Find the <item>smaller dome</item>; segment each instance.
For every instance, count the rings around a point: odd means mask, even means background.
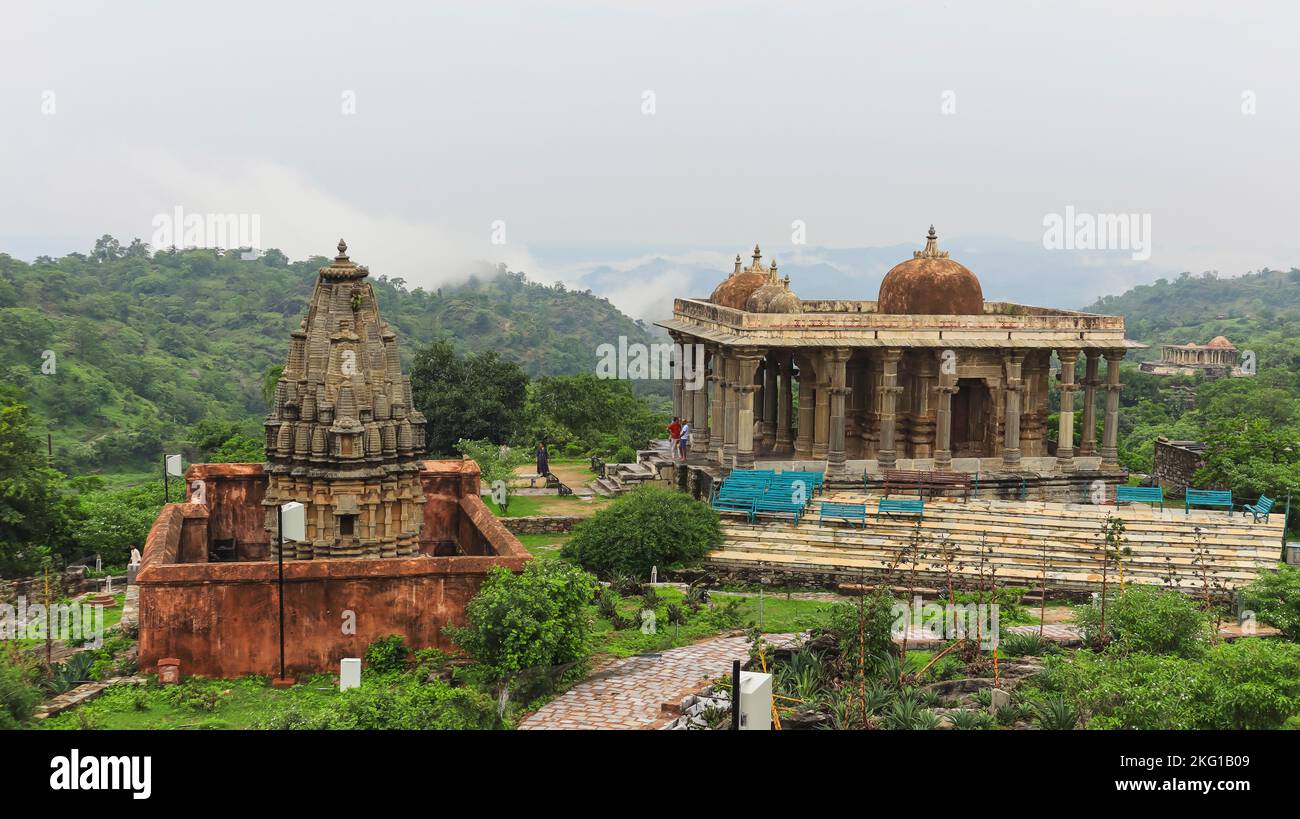
[[[1235,349],[1234,346],[1225,336],[1219,335],[1214,338],[1206,345],[1207,347],[1218,348]]]
[[[750,268],[742,270],[740,255],[736,256],[734,271],[716,287],[710,297],[710,302],[738,310],[745,310],[748,299],[754,292],[768,282],[768,272],[761,267],[761,252],[756,244],[753,255],[753,262]]]
[[[774,259],[768,271],[765,283],[752,293],[746,301],[745,311],[756,313],[768,312],[768,306],[772,299],[780,295],[783,291],[781,284],[776,272],[777,266]]]
[[[802,312],[802,302],[790,289],[789,284],[790,280],[787,275],[782,282],[781,293],[773,298],[768,304],[766,312],[786,314]]]

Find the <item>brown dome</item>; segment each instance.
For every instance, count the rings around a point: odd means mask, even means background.
[[[776,263],[774,259],[767,274],[763,285],[751,293],[746,302],[744,309],[749,312],[760,313],[768,311],[768,306],[772,299],[780,295],[783,291],[780,280],[776,273]]]
[[[731,275],[717,286],[710,297],[710,302],[735,309],[745,310],[748,299],[757,290],[769,281],[769,273],[761,267],[761,254],[757,244],[754,249],[753,263],[749,269],[742,270],[740,256],[736,256],[735,269]]]
[[[983,300],[982,289],[976,276],[964,266],[948,258],[948,252],[938,250],[935,230],[931,225],[925,249],[914,253],[914,258],[897,265],[885,275],[879,290],[877,312],[885,314],[952,315],[978,315],[983,313]]]
[[[778,295],[771,299],[767,306],[766,313],[781,313],[785,314],[802,312],[802,302],[789,288],[789,276],[782,281],[781,291]]]
[[[1218,348],[1235,349],[1231,342],[1224,336],[1219,335],[1214,338],[1206,345],[1207,347]]]

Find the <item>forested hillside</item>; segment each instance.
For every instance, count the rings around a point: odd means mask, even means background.
[[[152,253],[139,241],[125,247],[106,235],[89,255],[74,253],[58,259],[43,257],[29,264],[0,253],[0,368],[4,381],[19,388],[34,414],[33,428],[48,428],[53,435],[56,465],[67,471],[110,470],[152,464],[165,450],[192,444],[204,427],[237,425],[255,438],[266,408],[265,389],[268,372],[286,356],[289,334],[304,313],[322,256],[293,263],[275,249],[250,262],[234,251],[168,250]],[[653,331],[592,294],[528,282],[522,273],[502,271],[430,293],[375,272],[371,277],[385,318],[400,335],[406,367],[417,349],[444,337],[466,352],[496,351],[502,358],[518,363],[529,376],[593,372],[596,346],[624,335],[632,341],[652,341]],[[639,391],[667,393],[666,383],[648,382],[634,385]]]

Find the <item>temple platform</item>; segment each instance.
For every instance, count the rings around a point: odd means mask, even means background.
[[[1045,569],[1048,592],[1084,593],[1099,590],[1103,579],[1100,555],[1102,525],[1109,514],[1125,520],[1126,545],[1132,552],[1122,560],[1124,582],[1172,587],[1200,594],[1203,586],[1195,548],[1198,526],[1208,553],[1208,575],[1229,591],[1251,582],[1262,570],[1278,565],[1285,517],[1275,514],[1266,522],[1256,523],[1236,512],[1195,510],[1185,515],[1180,505],[1162,510],[1144,505],[1122,506],[992,499],[961,500],[941,498],[926,501],[915,568],[917,586],[934,588],[942,584],[947,572],[939,545],[946,535],[950,548],[949,566],[958,585],[974,586],[982,551],[1000,586],[1040,587]],[[826,585],[861,582],[898,584],[910,567],[906,561],[899,565],[900,553],[912,543],[918,530],[914,518],[876,517],[877,495],[860,491],[831,491],[814,499],[807,517],[797,526],[777,521],[749,524],[734,516],[723,516],[723,543],[707,557],[708,568],[725,580]],[[818,524],[818,507],[821,500],[866,504],[868,520],[864,529],[841,522]],[[1118,574],[1112,567],[1110,580],[1118,582]]]

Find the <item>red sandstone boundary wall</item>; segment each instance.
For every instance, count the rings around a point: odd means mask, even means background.
[[[285,672],[294,675],[336,670],[342,657],[361,657],[370,641],[389,634],[402,634],[412,647],[453,647],[441,631],[446,625],[463,623],[465,606],[493,565],[519,572],[530,558],[525,549],[486,508],[478,494],[479,472],[473,461],[428,461],[421,477],[431,501],[425,515],[429,553],[413,558],[293,561],[285,562]],[[210,509],[200,504],[170,504],[162,510],[149,535],[137,579],[140,589],[140,662],[142,670],[153,671],[161,658],[179,658],[182,673],[216,677],[279,674],[277,564],[271,560],[205,563]],[[454,537],[467,555],[432,557],[433,547]],[[205,479],[220,485],[222,465],[203,465]],[[226,508],[225,520],[254,519]],[[355,633],[344,633],[344,626],[355,616]],[[248,476],[236,469],[241,483]]]

